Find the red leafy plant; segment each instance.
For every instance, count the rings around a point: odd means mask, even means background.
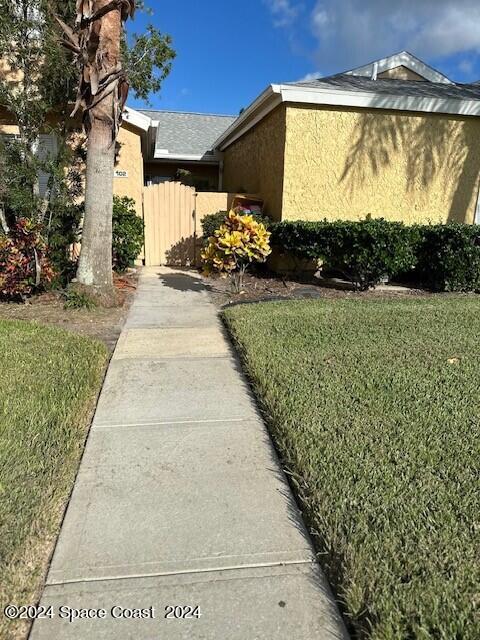
[[[11,230],[8,236],[0,236],[0,296],[8,298],[24,298],[52,281],[55,273],[47,256],[47,246],[42,234],[42,225],[25,218],[20,218]]]

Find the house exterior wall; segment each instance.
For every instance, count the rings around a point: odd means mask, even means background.
[[[119,132],[118,141],[120,144],[120,149],[118,155],[118,160],[115,166],[115,170],[123,171],[127,171],[129,177],[123,178],[114,178],[113,187],[114,194],[120,196],[127,196],[135,200],[137,214],[142,217],[142,198],[144,181],[143,172],[143,159],[141,145],[141,138],[138,131],[133,127],[124,123]],[[11,115],[7,111],[0,109],[0,134],[18,134],[19,130],[17,125],[13,124],[13,120]],[[78,144],[82,134],[77,133],[72,140],[72,144]],[[56,125],[53,119],[51,124]]]
[[[272,112],[266,118],[227,148],[224,155],[224,177],[223,184],[225,191],[234,192],[247,192],[251,194],[259,194],[265,199],[265,211],[275,219],[281,219],[283,190],[284,160],[286,127],[286,107],[282,104]]]
[[[117,155],[117,161],[115,165],[115,171],[124,171],[128,173],[127,177],[114,177],[113,184],[113,189],[114,195],[121,196],[127,196],[134,199],[138,216],[143,216],[143,208],[142,203],[144,180],[144,168],[141,144],[141,138],[137,129],[128,124],[123,123],[118,135],[119,151]]]
[[[480,153],[480,118],[474,118],[361,109],[292,105],[287,108],[285,160],[282,219],[325,219],[363,219],[367,215],[412,223],[459,221],[473,223],[479,187]]]

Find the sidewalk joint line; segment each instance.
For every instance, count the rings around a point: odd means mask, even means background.
[[[209,360],[214,359],[221,360],[219,359],[227,360],[232,359],[232,355],[230,353],[226,354],[198,355],[189,354],[181,355],[171,355],[173,356],[163,355],[154,356],[150,355],[139,355],[122,352],[123,347],[121,347],[119,352],[115,354],[114,358],[111,359],[116,361],[121,360],[131,360],[144,361],[159,362],[165,360],[180,360],[184,361],[193,360]]]
[[[134,423],[99,425],[93,423],[92,430],[99,429],[104,429],[124,427],[143,427],[166,426],[173,425],[196,424],[223,423],[235,423],[246,422],[253,419],[253,417],[246,417],[244,418],[207,419],[199,420],[190,419],[182,420],[159,421],[148,423]]]
[[[74,584],[88,583],[107,582],[126,580],[135,580],[176,576],[215,573],[227,571],[233,571],[253,569],[270,568],[311,564],[315,564],[315,560],[313,556],[309,559],[305,560],[280,561],[269,563],[263,563],[243,565],[238,565],[205,569],[189,570],[140,574],[125,575],[66,580],[57,582],[51,582],[47,580],[46,587],[53,587]]]

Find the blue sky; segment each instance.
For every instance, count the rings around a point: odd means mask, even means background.
[[[310,75],[327,75],[360,65],[406,48],[445,73],[455,81],[468,82],[480,79],[480,3],[476,0],[360,0],[244,0],[237,2],[214,0],[155,1],[149,2],[154,9],[153,17],[138,15],[128,30],[141,32],[149,20],[172,37],[177,54],[170,75],[164,83],[161,93],[151,98],[153,108],[214,113],[237,114],[242,107],[246,107],[269,83],[293,81]],[[147,106],[131,97],[128,103],[134,107]]]

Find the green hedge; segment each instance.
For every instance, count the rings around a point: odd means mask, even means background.
[[[116,272],[123,272],[132,266],[141,252],[144,242],[144,221],[137,215],[135,207],[135,201],[127,197],[121,197],[115,196],[113,207],[113,230],[112,245],[113,265]]]
[[[480,225],[465,225],[457,223],[452,223],[447,225],[424,226],[419,228],[421,239],[417,251],[417,266],[413,277],[426,287],[436,291],[480,291]]]
[[[201,222],[203,234],[203,238],[206,239],[214,235],[215,231],[220,228],[223,223],[227,213],[226,211],[219,211],[219,212],[211,214],[204,216]]]
[[[203,234],[203,238],[206,239],[214,235],[215,231],[219,229],[224,222],[227,212],[225,211],[221,211],[204,216],[201,222]],[[257,221],[262,223],[267,229],[271,226],[272,222],[269,218],[257,213],[253,212],[248,215],[252,215]]]
[[[480,226],[459,224],[407,226],[399,222],[391,222],[381,219],[367,219],[359,222],[344,221],[330,222],[326,221],[312,222],[301,221],[276,223],[272,230],[272,244],[301,258],[322,260],[324,269],[340,273],[351,282],[356,289],[364,290],[376,285],[384,278],[406,278],[435,291],[475,291],[480,289]]]
[[[273,243],[302,258],[323,260],[324,268],[338,272],[351,281],[355,288],[364,290],[379,283],[384,278],[390,278],[399,273],[411,270],[416,265],[416,253],[415,248],[419,238],[418,230],[398,222],[388,222],[382,219],[368,219],[360,222],[341,221],[335,222],[286,222],[275,225],[273,232]]]

